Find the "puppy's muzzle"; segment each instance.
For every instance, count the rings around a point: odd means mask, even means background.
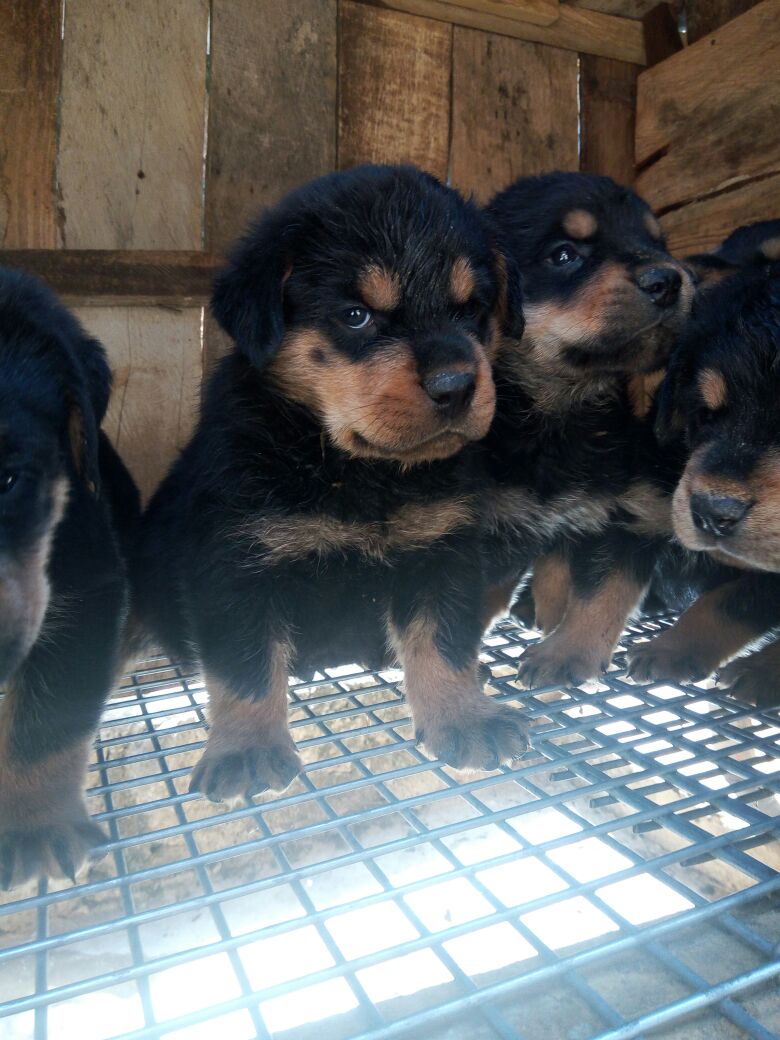
[[[460,418],[470,407],[475,393],[476,381],[475,374],[471,372],[443,370],[429,374],[422,380],[422,385],[427,395],[433,402],[439,415],[445,420],[454,420]]]
[[[690,510],[694,525],[699,530],[718,539],[724,539],[734,535],[738,530],[752,507],[753,503],[739,498],[703,492],[695,492],[690,499]]]
[[[645,268],[637,273],[635,280],[638,286],[652,301],[658,308],[667,308],[675,305],[679,298],[682,285],[682,277],[680,271],[675,267],[664,265],[656,265]]]

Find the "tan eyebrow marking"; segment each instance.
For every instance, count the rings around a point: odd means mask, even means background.
[[[455,302],[461,304],[466,303],[473,293],[476,283],[474,271],[469,261],[464,255],[456,259],[452,267],[450,275],[450,293]]]
[[[598,230],[598,222],[595,216],[587,210],[581,209],[574,209],[567,213],[563,220],[562,225],[567,234],[576,239],[584,239],[592,236]]]
[[[370,265],[361,274],[358,281],[358,287],[364,301],[370,308],[385,311],[391,311],[399,305],[401,298],[400,282],[398,276],[377,265]]]
[[[704,368],[699,376],[698,385],[703,399],[708,408],[714,411],[725,406],[728,396],[726,381],[722,373],[714,368]]]

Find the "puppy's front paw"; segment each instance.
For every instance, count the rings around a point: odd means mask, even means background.
[[[269,745],[217,750],[208,746],[192,773],[189,788],[190,792],[200,792],[213,802],[240,802],[269,790],[280,792],[285,790],[301,771],[302,763],[292,740],[286,736]]]
[[[718,659],[713,659],[706,647],[696,646],[685,640],[674,638],[673,629],[643,644],[637,645],[628,652],[628,667],[627,674],[636,681],[643,682],[654,680],[697,681],[705,678],[713,672],[719,663]]]
[[[453,713],[441,718],[427,717],[423,726],[417,728],[417,739],[431,755],[457,769],[481,770],[493,770],[522,756],[529,748],[527,729],[522,716],[517,709],[498,704],[481,692],[473,703],[453,709]]]
[[[99,858],[105,853],[102,848],[108,839],[100,827],[93,822],[83,808],[71,821],[53,819],[26,826],[15,813],[15,819],[7,822],[0,819],[0,887],[7,889],[35,878],[67,878],[75,883],[78,873],[88,860]]]
[[[780,674],[775,654],[768,658],[760,651],[745,657],[738,658],[720,670],[718,685],[726,690],[729,696],[744,703],[761,708],[770,707],[780,704]]]
[[[599,647],[572,645],[567,639],[557,638],[555,634],[529,647],[523,653],[518,666],[518,680],[525,688],[532,689],[548,686],[567,685],[577,685],[606,671],[609,665],[609,658],[603,660]]]

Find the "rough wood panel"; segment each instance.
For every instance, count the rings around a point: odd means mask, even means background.
[[[445,0],[361,0],[366,4],[381,8],[397,10],[444,22],[581,52],[597,54],[639,64],[645,64],[644,32],[641,23],[635,20],[607,15],[597,12],[561,5],[558,18],[551,26],[541,26],[459,6]]]
[[[195,249],[201,245],[202,203],[202,157],[205,122],[206,50],[209,0],[125,0],[121,3],[106,3],[102,0],[68,0],[66,7],[59,168],[63,217],[63,244],[70,248]]]
[[[107,350],[114,375],[113,391],[105,428],[139,485],[146,500],[164,475],[177,452],[187,441],[193,428],[198,404],[201,373],[200,308],[177,311],[158,308],[79,308],[76,313],[87,329],[101,340]]]
[[[578,169],[578,114],[577,55],[572,52],[482,32],[455,27],[453,47],[453,106],[450,174],[453,185],[466,192],[473,192],[481,203],[521,175],[535,174],[550,169]]]
[[[694,43],[704,36],[718,29],[732,19],[744,13],[757,4],[760,0],[684,0],[687,36],[689,43]]]
[[[561,0],[564,4],[576,8],[589,10],[634,19],[641,19],[651,10],[658,5],[659,0]]]
[[[240,232],[261,207],[273,203],[293,187],[334,168],[336,147],[336,92],[337,0],[213,0],[208,162],[206,196],[206,246],[222,251]]]
[[[59,244],[55,183],[57,98],[60,73],[61,49],[60,26],[61,0],[37,0],[25,3],[18,0],[0,0],[0,246],[22,248],[53,248]]]
[[[659,210],[719,191],[742,180],[780,170],[780,75],[780,0],[765,0],[760,5],[711,35],[639,76],[636,142],[636,156],[639,164],[659,155],[638,177],[638,188]]]
[[[580,167],[583,171],[607,175],[624,184],[632,184],[634,179],[634,144],[636,87],[639,67],[611,59],[582,54],[580,67],[581,79],[581,152]]]
[[[352,0],[340,0],[338,164],[341,169],[363,162],[412,162],[443,179],[447,176],[450,112],[450,76],[453,28],[442,23],[391,11],[375,9]]]
[[[766,219],[780,218],[780,174],[742,185],[730,191],[686,206],[668,213],[661,220],[671,251],[680,257],[707,251],[719,244],[731,231],[742,225]]]
[[[162,304],[182,307],[204,305],[210,296],[212,280],[221,260],[209,253],[180,251],[36,250],[0,250],[0,264],[25,270],[40,277],[68,304],[106,306],[113,304],[144,306]]]
[[[477,12],[492,14],[528,23],[543,25],[549,25],[556,21],[559,16],[559,0],[447,0],[453,6],[464,8]]]
[[[660,3],[649,12],[643,20],[643,24],[645,36],[646,64],[651,67],[668,58],[672,55],[683,49],[684,43],[680,30],[678,14],[669,3]]]

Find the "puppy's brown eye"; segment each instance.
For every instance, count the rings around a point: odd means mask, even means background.
[[[0,471],[0,495],[6,494],[12,490],[16,483],[18,478],[18,473],[11,470]]]
[[[340,318],[345,325],[351,329],[357,330],[365,328],[372,321],[372,314],[367,308],[359,306],[353,306],[346,309],[341,313]]]
[[[580,254],[571,242],[564,242],[556,245],[546,258],[547,262],[553,266],[561,268],[579,263],[582,259]]]

